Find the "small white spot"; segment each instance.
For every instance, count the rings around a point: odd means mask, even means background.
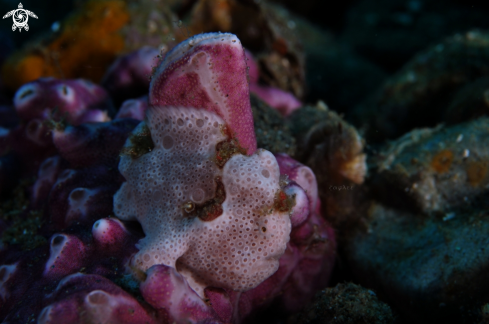
[[[448,213],[443,217],[443,221],[447,221],[452,219],[457,215],[453,212],[449,213]]]

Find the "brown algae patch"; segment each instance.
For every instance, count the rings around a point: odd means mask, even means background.
[[[274,204],[273,206],[276,211],[290,213],[292,209],[295,205],[296,203],[295,199],[295,195],[291,195],[291,196],[287,195],[282,189],[278,189],[276,193],[274,199]]]
[[[229,131],[227,126],[221,127],[221,131],[223,135],[228,136],[228,139],[220,142],[216,144],[216,150],[215,163],[219,168],[223,168],[226,163],[233,155],[238,154],[246,155],[246,150],[242,147],[237,139],[229,135]]]
[[[226,200],[226,194],[224,186],[221,177],[217,177],[213,180],[216,182],[216,189],[214,198],[211,199],[201,204],[197,204],[193,202],[188,202],[182,206],[182,207],[189,216],[194,217],[199,217],[203,221],[211,221],[222,215],[223,213],[222,203]]]
[[[150,131],[147,125],[144,125],[140,132],[130,135],[129,139],[131,143],[131,146],[122,148],[121,155],[128,155],[134,159],[136,159],[145,154],[152,151],[154,148],[154,143],[151,137]]]
[[[488,173],[488,163],[484,161],[473,161],[468,164],[468,166],[466,170],[467,175],[467,179],[470,184],[471,185],[475,187],[482,183],[485,179]]]
[[[433,157],[431,164],[432,168],[438,173],[444,173],[448,172],[452,164],[454,157],[453,158],[453,153],[449,150],[443,150],[439,152]]]

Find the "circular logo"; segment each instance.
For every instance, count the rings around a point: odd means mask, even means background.
[[[3,16],[3,19],[7,18],[11,16],[12,16],[13,20],[12,30],[14,31],[18,28],[19,32],[24,28],[27,32],[29,29],[29,27],[27,23],[28,22],[28,18],[29,16],[37,19],[38,17],[32,12],[28,10],[23,9],[23,6],[20,2],[17,9],[9,12]]]

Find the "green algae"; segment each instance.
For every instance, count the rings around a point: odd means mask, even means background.
[[[321,323],[342,324],[388,324],[395,323],[396,319],[390,307],[386,304],[379,300],[374,292],[353,283],[339,283],[336,287],[328,288],[318,293],[315,297],[313,304],[306,308],[301,314],[297,315],[297,319],[296,324],[317,324]]]
[[[15,245],[19,246],[23,250],[30,250],[47,243],[46,238],[38,234],[38,232],[44,222],[42,210],[28,210],[29,201],[27,192],[29,187],[33,184],[33,179],[23,179],[15,188],[7,199],[0,203],[0,219],[9,225],[2,233],[0,239],[2,243],[10,246]]]
[[[287,121],[292,135],[296,138],[299,144],[302,144],[305,140],[305,138],[311,129],[317,124],[328,119],[328,108],[323,102],[319,102],[315,105],[306,105],[295,111],[290,115]]]
[[[132,295],[138,297],[136,296],[141,296],[140,289],[139,290],[140,283],[133,275],[129,274],[126,274],[122,276],[112,280],[113,282]]]
[[[131,273],[119,275],[115,278],[108,278],[114,283],[125,291],[130,294],[140,302],[145,302],[140,290],[140,286],[141,282],[144,282],[147,278],[147,274],[137,268],[131,267]]]
[[[227,140],[219,142],[216,146],[216,152],[215,161],[214,161],[219,168],[223,168],[227,162],[233,155],[238,154],[246,155],[246,149],[242,148],[237,139],[232,138]]]
[[[68,112],[66,112],[62,115],[59,111],[59,107],[55,107],[51,112],[49,118],[44,121],[43,124],[45,126],[49,129],[52,130],[62,131],[66,129],[69,125],[67,119],[69,116]]]
[[[285,153],[291,156],[294,156],[296,152],[296,141],[284,119],[278,112],[259,99],[255,95],[251,95],[250,99],[253,115],[255,132],[257,141],[257,147],[265,149],[274,153]]]

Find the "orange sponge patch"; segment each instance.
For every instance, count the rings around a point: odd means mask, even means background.
[[[439,173],[444,173],[448,172],[451,166],[453,159],[453,154],[451,151],[447,150],[442,150],[434,156],[432,160],[431,165],[434,170]]]
[[[125,3],[117,0],[97,1],[92,0],[85,3],[79,10],[64,21],[60,33],[24,50],[20,53],[14,53],[4,64],[2,68],[2,78],[10,89],[15,90],[23,84],[41,77],[76,78],[85,78],[98,83],[109,65],[124,48],[124,40],[119,31],[129,20],[129,15]]]

